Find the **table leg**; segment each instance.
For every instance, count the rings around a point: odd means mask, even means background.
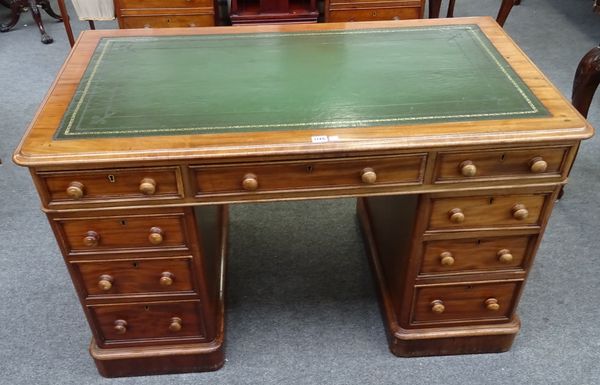
[[[46,32],[42,21],[40,11],[37,4],[36,0],[29,0],[28,2],[33,18],[39,29],[42,36],[41,40],[43,44],[52,44],[53,40]]]
[[[514,5],[514,0],[502,0],[502,2],[496,21],[502,26],[503,26],[511,10]]]
[[[17,24],[19,20],[21,12],[21,6],[18,2],[14,2],[10,4],[11,12],[11,19],[8,24],[4,24],[0,25],[0,32],[7,32]]]
[[[59,21],[62,21],[62,17],[54,12],[48,0],[41,0],[43,1],[38,1],[38,4],[40,4],[43,10],[51,17]]]

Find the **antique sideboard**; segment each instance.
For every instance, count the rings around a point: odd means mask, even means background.
[[[248,202],[357,196],[357,210],[379,291],[391,351],[399,357],[507,351],[520,327],[516,308],[559,190],[565,185],[581,141],[593,135],[593,129],[490,17],[461,19],[161,30],[107,30],[83,32],[15,153],[13,161],[29,168],[46,214],[58,242],[93,336],[89,350],[101,374],[109,377],[219,369],[224,361],[224,281],[226,277],[227,205]]]

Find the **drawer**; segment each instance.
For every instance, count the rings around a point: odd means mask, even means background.
[[[138,294],[155,294],[160,293],[169,294],[194,292],[192,273],[192,256],[185,257],[136,259],[101,261],[81,261],[71,264],[78,279],[81,283],[86,297],[101,296],[114,296]]]
[[[529,194],[531,195],[473,196],[454,198],[442,198],[432,199],[432,206],[428,229],[432,230],[443,229],[461,229],[491,227],[522,226],[533,226],[540,225],[542,218],[541,214],[550,194]]]
[[[199,301],[182,301],[180,302],[162,302],[88,306],[99,338],[99,346],[123,343],[147,343],[188,339],[202,339],[206,336],[201,315],[201,306]]]
[[[414,305],[411,320],[411,324],[434,323],[471,322],[484,321],[489,322],[493,320],[508,321],[512,315],[518,296],[521,285],[520,282],[494,283],[480,283],[421,287],[416,287]]]
[[[164,8],[168,4],[168,8],[189,8],[213,6],[213,0],[169,0],[167,3],[163,0],[118,0],[118,7],[121,9],[159,9]]]
[[[52,218],[53,223],[57,226],[57,231],[67,254],[73,255],[85,253],[138,252],[162,250],[168,249],[183,250],[189,250],[189,243],[185,223],[185,214],[180,212],[169,213],[117,216],[97,216],[66,218]]]
[[[445,240],[425,242],[420,275],[437,275],[468,272],[473,271],[515,269],[523,270],[526,259],[537,236],[518,236],[516,237],[482,238],[476,239]]]
[[[120,28],[161,28],[184,27],[198,27],[213,26],[215,25],[214,16],[214,10],[206,8],[207,9],[197,9],[203,13],[194,14],[176,15],[165,12],[167,14],[152,16],[142,16],[138,15],[134,16],[122,16],[120,19]]]
[[[332,189],[386,185],[421,184],[423,179],[423,171],[426,158],[424,154],[406,156],[387,156],[371,158],[357,158],[296,162],[277,162],[265,164],[241,164],[225,166],[192,166],[195,176],[197,196],[219,193],[231,194],[249,192],[261,192],[287,190]]]
[[[515,150],[478,151],[442,153],[438,154],[436,163],[435,182],[462,181],[489,179],[501,179],[530,177],[534,178],[553,177],[561,177],[565,171],[567,156],[571,147],[565,146],[561,147],[534,148]]]
[[[49,204],[68,204],[115,200],[122,201],[135,200],[146,201],[158,199],[179,199],[184,197],[179,167],[166,167],[164,168],[142,168],[70,171],[58,172],[41,172],[37,174],[41,179],[41,184],[45,190],[45,195]]]
[[[421,7],[391,7],[385,4],[381,5],[374,3],[362,3],[358,5],[350,3],[332,5],[329,10],[327,20],[329,22],[342,22],[365,21],[388,20],[395,20],[418,19],[422,17],[422,11]]]

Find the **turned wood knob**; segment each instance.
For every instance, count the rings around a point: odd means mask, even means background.
[[[98,287],[98,288],[104,291],[107,291],[111,289],[114,280],[112,276],[106,274],[99,276]]]
[[[173,332],[177,332],[181,330],[182,328],[182,319],[178,317],[172,317],[171,320],[171,322],[169,326],[169,330]]]
[[[154,245],[158,245],[162,243],[163,239],[164,233],[162,229],[158,227],[152,227],[150,230],[148,237],[149,242]]]
[[[363,183],[368,184],[373,184],[376,182],[377,178],[376,172],[371,168],[364,168],[361,173],[361,179]]]
[[[123,334],[126,333],[127,329],[127,322],[124,320],[119,319],[119,320],[114,321],[114,328],[115,332],[119,334]]]
[[[462,175],[466,177],[472,177],[476,175],[477,173],[477,168],[473,162],[469,160],[467,160],[462,162],[459,166]]]
[[[514,258],[513,256],[508,249],[502,249],[498,251],[497,256],[498,260],[503,263],[510,263],[512,262]]]
[[[454,208],[448,212],[449,220],[453,223],[458,224],[464,222],[465,218],[464,214],[460,208]]]
[[[74,181],[69,184],[69,185],[66,190],[66,193],[70,198],[78,200],[80,199],[84,196],[85,188],[83,184],[79,182],[75,181]]]
[[[530,171],[533,173],[543,173],[547,170],[548,166],[547,162],[541,157],[536,157],[534,158],[529,161]]]
[[[512,207],[512,214],[513,218],[519,220],[523,220],[527,218],[529,213],[524,204],[517,204]]]
[[[440,300],[435,300],[431,302],[431,310],[435,313],[440,314],[444,312],[445,310],[445,306],[444,306],[442,301]]]
[[[156,190],[156,183],[154,179],[150,178],[146,178],[142,179],[139,186],[139,190],[142,194],[147,195],[151,195],[155,194]]]
[[[169,272],[162,272],[161,275],[159,282],[161,286],[169,286],[173,284],[174,278],[175,278],[173,274]]]
[[[484,303],[485,303],[486,309],[490,310],[491,311],[498,311],[500,308],[500,306],[497,299],[495,298],[490,298],[486,299]]]
[[[93,247],[97,246],[99,241],[100,237],[98,233],[94,231],[88,231],[83,239],[83,242],[85,246],[89,247]]]
[[[450,266],[454,264],[455,260],[451,253],[447,251],[445,251],[440,254],[440,263],[445,266]]]
[[[242,182],[242,188],[248,191],[253,191],[257,189],[258,187],[258,180],[256,175],[252,173],[247,173],[249,174],[244,175]]]

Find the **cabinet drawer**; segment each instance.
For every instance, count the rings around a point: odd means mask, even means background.
[[[134,294],[152,294],[163,293],[167,294],[182,293],[194,293],[192,273],[192,256],[187,257],[163,258],[133,259],[104,261],[80,261],[72,264],[78,278],[81,282],[87,296],[114,296]]]
[[[167,3],[163,0],[118,0],[118,7],[121,9],[144,9],[179,8],[191,8],[200,7],[213,6],[213,0],[169,0]]]
[[[72,255],[84,253],[139,252],[170,249],[189,250],[189,244],[186,230],[184,213],[175,212],[171,213],[117,216],[96,216],[68,218],[52,218],[58,229],[59,235],[67,254]]]
[[[481,283],[420,287],[416,288],[414,306],[411,320],[412,324],[431,323],[473,322],[482,321],[489,322],[493,320],[506,321],[511,317],[521,285],[520,282],[496,283]]]
[[[432,210],[428,228],[432,230],[441,229],[465,229],[472,228],[512,226],[529,226],[540,225],[542,219],[541,215],[545,204],[549,197],[549,194],[529,194],[531,195],[474,196],[454,198],[438,198],[432,200]]]
[[[136,200],[145,201],[157,199],[178,199],[183,197],[183,191],[179,167],[166,167],[164,168],[143,168],[69,171],[59,172],[41,172],[37,174],[41,179],[41,184],[45,190],[45,195],[49,204],[68,204],[85,203],[108,200],[123,201]]]
[[[205,335],[204,326],[201,317],[201,306],[199,301],[163,302],[88,306],[99,337],[100,346],[105,345],[124,343],[150,343],[160,341],[167,341],[189,339],[203,339]]]
[[[559,177],[563,174],[570,146],[557,147],[535,148],[516,150],[505,150],[440,153],[437,158],[435,182],[453,181],[463,181],[487,179],[501,179],[530,177],[534,178],[553,177]]]
[[[451,240],[431,241],[425,243],[420,275],[426,275],[433,274],[437,275],[486,270],[524,269],[524,263],[530,251],[530,247],[536,236],[521,236],[519,237],[507,237]]]
[[[388,20],[396,20],[417,19],[422,17],[422,11],[420,7],[399,7],[379,6],[374,3],[365,4],[363,9],[351,4],[346,3],[344,4],[336,4],[335,9],[332,5],[328,13],[327,22],[342,22],[365,21]]]
[[[378,157],[374,158],[340,159],[325,161],[285,162],[277,162],[265,164],[242,164],[226,166],[193,166],[197,191],[197,196],[219,193],[250,193],[286,190],[330,189],[356,187],[365,187],[383,185],[422,184],[425,154],[422,155]]]
[[[125,29],[130,28],[161,28],[184,27],[198,27],[213,26],[215,25],[214,16],[214,10],[206,8],[202,13],[196,14],[189,14],[181,15],[169,14],[150,16],[122,16],[120,19],[120,27]]]

